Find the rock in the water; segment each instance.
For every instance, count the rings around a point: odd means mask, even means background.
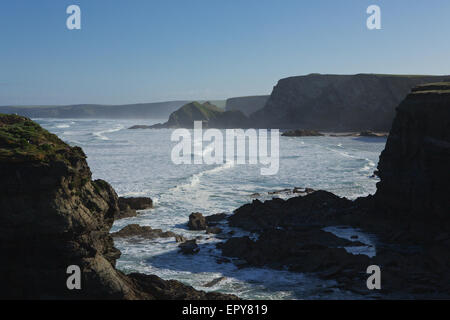
[[[220,222],[221,221],[226,219],[227,218],[227,214],[225,213],[217,213],[219,214],[215,214],[208,216],[205,217],[205,220],[208,226],[211,226]]]
[[[218,278],[217,278],[205,284],[204,283],[204,287],[212,287],[222,281],[226,279],[226,277],[220,277]]]
[[[175,239],[177,243],[181,243],[187,241],[187,239],[183,236],[179,235],[175,235]]]
[[[137,211],[135,209],[131,209],[131,207],[126,203],[119,201],[118,203],[119,207],[119,211],[117,212],[115,216],[115,220],[118,220],[126,218],[134,217],[137,215]]]
[[[195,254],[199,252],[200,250],[200,249],[197,244],[195,239],[191,240],[189,240],[181,243],[180,245],[179,243],[179,248],[180,248],[182,253],[185,254]]]
[[[144,210],[153,208],[153,203],[152,199],[144,197],[130,198],[120,197],[118,198],[119,212],[115,216],[116,221],[117,220],[137,216],[137,210]]]
[[[207,227],[206,232],[208,234],[220,234],[222,231],[222,229],[217,227]]]
[[[333,222],[340,214],[344,216],[353,205],[352,201],[337,196],[331,193],[324,191],[315,191],[304,196],[296,197],[285,200],[277,198],[263,202],[255,199],[251,204],[247,204],[235,210],[235,214],[229,218],[230,226],[239,227],[249,231],[259,231],[269,228],[284,227],[289,228],[297,225],[308,224],[320,224],[327,225]]]
[[[154,297],[165,300],[237,300],[237,296],[221,294],[216,292],[205,292],[196,290],[191,287],[174,280],[170,280],[166,281],[154,275],[149,275],[137,273],[133,273],[128,275],[128,276],[141,291],[148,292]]]
[[[324,136],[324,134],[314,130],[307,130],[297,129],[299,130],[287,131],[283,133],[282,132],[282,136],[291,137],[301,137],[320,136]]]
[[[376,138],[383,137],[387,137],[387,134],[381,133],[376,133],[372,131],[368,130],[367,131],[363,131],[358,134],[358,136],[363,137],[372,137]]]
[[[189,217],[189,219],[188,226],[190,230],[206,230],[207,226],[206,220],[202,214],[197,212],[198,213],[192,213]]]
[[[152,127],[149,125],[135,125],[128,128],[129,129],[133,130],[136,129],[149,129]]]
[[[153,208],[153,202],[151,198],[145,197],[120,197],[119,200],[119,204],[121,204],[128,205],[131,209],[138,210],[145,210]]]
[[[126,238],[131,237],[140,237],[148,239],[163,238],[176,237],[180,237],[174,233],[170,231],[164,232],[160,229],[153,229],[148,226],[141,226],[137,224],[130,224],[125,227],[119,231],[111,234],[114,237]]]

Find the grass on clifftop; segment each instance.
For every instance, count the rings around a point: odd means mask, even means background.
[[[66,160],[66,152],[74,149],[62,141],[55,135],[50,133],[39,125],[28,118],[16,115],[12,115],[0,114],[0,161],[5,162],[43,161],[46,162],[50,160]]]
[[[224,111],[216,106],[208,102],[202,104],[196,101],[187,104],[183,106],[179,109],[171,114],[169,119],[169,123],[173,124],[174,123],[179,123],[190,122],[194,120],[208,120],[216,118],[220,114],[224,113]]]
[[[450,82],[437,82],[435,83],[429,83],[416,86],[418,87],[413,88],[412,92],[413,94],[434,93],[442,94],[445,93],[445,94],[450,93]]]

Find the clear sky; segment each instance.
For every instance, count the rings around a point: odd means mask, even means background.
[[[187,99],[217,99],[245,95],[268,94],[280,78],[311,73],[340,73],[450,74],[450,1],[446,0],[307,0],[77,0],[0,0],[0,105],[25,105],[95,103],[115,104]],[[80,5],[82,13],[82,30],[71,30],[66,29],[66,7],[72,4]],[[368,30],[366,26],[366,8],[372,4],[380,5],[382,12],[382,30]]]

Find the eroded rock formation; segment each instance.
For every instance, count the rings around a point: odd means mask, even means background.
[[[450,171],[447,167],[450,163],[450,83],[438,83],[416,87],[400,105],[378,166],[380,181],[375,195],[351,201],[324,191],[317,191],[304,196],[286,200],[276,199],[263,202],[256,200],[239,208],[229,219],[229,224],[258,234],[256,241],[247,237],[233,238],[219,245],[224,255],[239,258],[239,266],[257,265],[303,272],[314,272],[323,278],[336,280],[339,288],[369,295],[365,282],[364,274],[368,265],[379,265],[382,271],[382,293],[385,297],[408,298],[414,297],[441,298],[450,296],[450,210]],[[376,255],[372,257],[352,254],[344,250],[341,246],[361,246],[356,235],[350,238],[350,243],[344,243],[342,239],[323,231],[323,227],[343,225],[359,228],[376,236]]]
[[[116,249],[109,231],[119,210],[117,194],[107,182],[100,180],[91,181],[91,173],[86,161],[86,156],[79,147],[71,147],[27,118],[11,115],[0,115],[0,251],[2,255],[2,262],[0,266],[0,297],[6,299],[198,299],[234,298],[230,296],[201,292],[175,281],[165,281],[155,276],[135,274],[127,276],[115,268],[116,261],[120,256],[120,251]],[[81,272],[81,290],[69,290],[66,285],[68,275],[67,268],[72,265],[80,266]]]

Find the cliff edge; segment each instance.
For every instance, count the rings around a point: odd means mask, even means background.
[[[446,223],[450,231],[450,217],[449,213],[450,203],[449,191],[450,171],[450,82],[421,85],[415,88],[399,106],[385,149],[381,154],[378,169],[381,181],[377,184],[377,192],[375,197],[378,207],[388,214],[413,220],[421,219],[429,224],[434,222],[440,224]]]
[[[444,81],[450,81],[450,76],[383,75],[379,74],[336,75],[318,74],[311,74],[309,75],[285,78],[280,80],[273,90],[271,95],[264,108],[251,115],[252,123],[260,127],[292,129],[308,129],[340,132],[369,130],[376,131],[388,131],[391,127],[395,114],[395,109],[415,86],[426,83]]]

